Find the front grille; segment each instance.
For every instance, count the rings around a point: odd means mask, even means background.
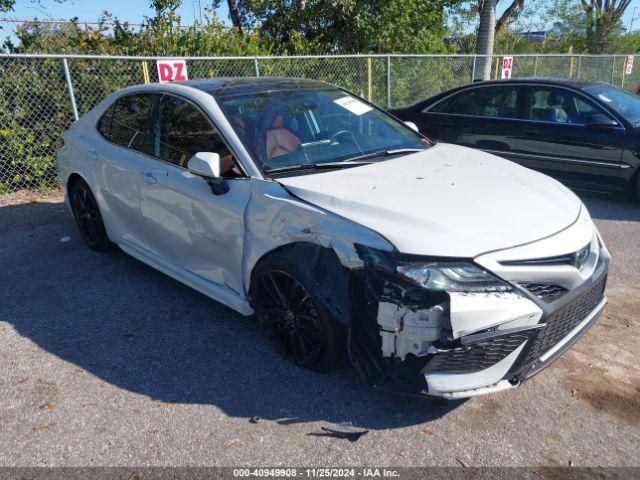
[[[446,352],[435,354],[433,359],[429,362],[423,370],[423,372],[437,372],[442,371],[453,372],[472,371],[481,370],[489,367],[502,360],[517,348],[531,336],[532,330],[516,332],[495,337],[464,347],[457,348]]]
[[[544,322],[547,325],[539,330],[527,355],[525,362],[527,364],[536,360],[547,351],[559,342],[568,334],[594,310],[603,299],[606,283],[606,276],[604,276],[594,284],[591,289],[575,299],[573,302],[559,309],[550,315]]]
[[[564,295],[568,290],[564,287],[560,285],[552,283],[539,283],[529,282],[519,284],[538,298],[548,302],[556,300]]]
[[[500,261],[499,263],[506,266],[555,266],[564,265],[573,266],[574,258],[572,254],[567,254],[553,257],[549,257],[536,259],[514,260],[510,260]]]

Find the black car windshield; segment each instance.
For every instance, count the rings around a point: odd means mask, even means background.
[[[314,167],[347,166],[351,160],[354,165],[402,152],[425,149],[430,145],[428,141],[404,125],[373,106],[338,89],[321,88],[264,92],[227,96],[216,96],[216,100],[238,135],[254,158],[258,160],[265,172],[289,171]]]
[[[593,85],[585,88],[586,91],[597,97],[600,101],[614,109],[628,121],[634,125],[640,124],[640,98],[620,88],[610,85]]]

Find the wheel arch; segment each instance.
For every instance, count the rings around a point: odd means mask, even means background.
[[[304,280],[313,287],[313,293],[323,305],[339,323],[348,326],[351,321],[350,294],[352,278],[351,270],[343,265],[337,254],[332,248],[308,241],[294,241],[274,248],[261,256],[254,264],[250,275],[248,293],[248,299],[251,304],[255,290],[255,283],[260,270],[274,257],[283,256],[297,266],[301,275],[305,276]]]
[[[640,200],[640,165],[638,165],[632,175],[629,183],[629,187],[630,194],[629,198],[632,199]]]
[[[66,184],[66,189],[67,195],[70,195],[73,188],[78,182],[78,181],[82,180],[83,181],[89,185],[87,181],[82,175],[77,172],[73,172],[67,177]],[[91,188],[90,185],[89,188]]]

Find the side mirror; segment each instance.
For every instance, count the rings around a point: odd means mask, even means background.
[[[596,113],[589,116],[586,120],[585,125],[592,128],[599,129],[610,129],[615,128],[619,126],[618,122],[611,118],[601,113]]]
[[[418,133],[419,133],[419,131],[418,127],[415,123],[410,121],[408,121],[404,122],[406,126],[407,126],[411,129]]]
[[[221,176],[221,159],[219,154],[211,152],[198,152],[189,161],[187,166],[189,171],[194,174],[202,177],[206,180],[214,195],[223,195],[229,191],[229,187],[227,183]]]
[[[207,178],[219,178],[221,170],[221,160],[219,154],[211,152],[198,152],[188,162],[188,170],[193,174]]]

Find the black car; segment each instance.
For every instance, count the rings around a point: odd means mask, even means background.
[[[640,99],[631,93],[607,83],[534,78],[498,81],[478,82],[447,91],[409,107],[390,110],[402,120],[414,122],[422,133],[437,141],[458,144],[484,150],[550,175],[577,189],[618,192],[634,192],[640,195]]]

